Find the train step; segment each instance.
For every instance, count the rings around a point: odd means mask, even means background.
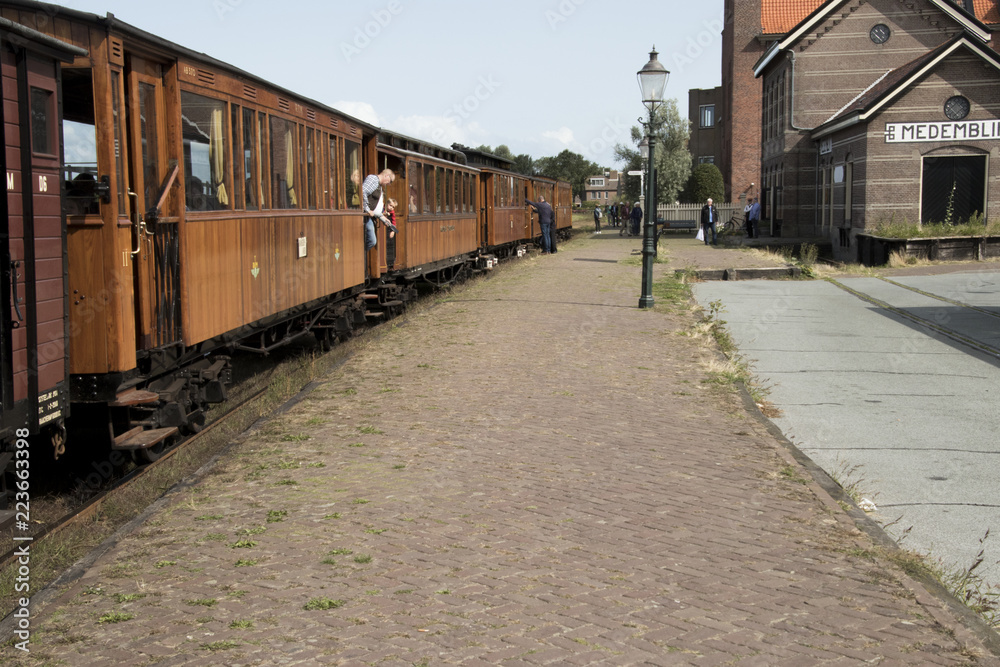
[[[368,293],[364,293],[360,296],[366,300],[376,300],[379,298],[378,294]]]
[[[129,389],[117,395],[116,400],[108,404],[114,407],[126,407],[153,403],[159,400],[159,393],[138,389]]]
[[[129,437],[121,442],[116,441],[112,448],[119,450],[133,450],[146,449],[156,445],[179,431],[177,427],[143,430],[137,433],[129,432]]]
[[[392,307],[404,305],[402,300],[392,300],[377,304],[381,307]]]
[[[384,317],[385,313],[380,311],[366,311],[365,314],[366,317],[374,319]]]

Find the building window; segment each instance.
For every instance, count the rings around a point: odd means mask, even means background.
[[[944,106],[944,112],[947,118],[954,121],[962,120],[967,116],[970,110],[970,103],[967,98],[960,96],[952,96],[946,102]]]
[[[699,126],[702,128],[712,128],[715,124],[714,114],[715,110],[715,105],[700,105],[699,112],[700,119]]]
[[[891,34],[890,29],[884,24],[877,24],[871,28],[869,36],[872,42],[876,44],[882,44],[888,41]]]
[[[698,164],[714,164],[714,156],[708,155],[710,156],[698,156]]]

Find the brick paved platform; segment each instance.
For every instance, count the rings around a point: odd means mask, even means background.
[[[946,606],[887,562],[872,559],[872,542],[753,415],[746,414],[740,394],[710,383],[702,361],[714,353],[688,335],[694,316],[685,310],[638,311],[640,268],[626,261],[638,240],[597,237],[562,244],[557,255],[524,259],[407,315],[289,408],[238,443],[231,457],[195,483],[172,493],[169,502],[36,615],[30,657],[6,656],[25,664],[106,665],[788,665],[987,665],[999,662]]]

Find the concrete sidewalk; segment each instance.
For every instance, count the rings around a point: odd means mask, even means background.
[[[709,383],[704,363],[715,352],[687,335],[694,318],[686,309],[637,310],[640,271],[636,263],[622,263],[641,242],[604,235],[561,244],[557,254],[518,261],[397,321],[313,390],[235,447],[233,456],[184,490],[33,619],[32,653],[21,664],[557,665],[992,665],[1000,662],[948,607],[888,562],[876,558],[871,540],[754,416],[748,414],[738,392]]]

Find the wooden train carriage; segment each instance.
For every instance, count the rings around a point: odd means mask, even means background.
[[[505,257],[515,253],[522,244],[532,238],[530,210],[525,202],[528,192],[529,178],[511,171],[512,161],[495,155],[462,147],[469,164],[479,169],[480,243],[485,248],[501,257]]]
[[[62,72],[63,105],[64,211],[68,232],[71,386],[74,400],[108,404],[109,412],[130,414],[126,422],[111,414],[113,444],[124,449],[150,447],[151,440],[135,422],[187,426],[186,404],[219,399],[219,364],[201,360],[206,353],[254,335],[251,347],[262,352],[313,326],[327,307],[360,292],[365,282],[360,182],[375,157],[375,128],[221,63],[118,21],[42,3],[11,0],[0,2],[0,14],[85,49]],[[198,360],[198,371],[168,375],[183,365]],[[155,386],[144,384],[158,374],[167,378]],[[350,315],[364,319],[363,303]],[[156,411],[138,420],[141,409]]]
[[[398,233],[395,239],[388,239],[385,228],[381,226],[378,231],[380,245],[385,243],[386,251],[381,257],[386,263],[380,270],[409,277],[431,273],[463,263],[478,254],[480,244],[477,220],[478,187],[478,170],[466,166],[462,153],[396,134],[382,131],[378,148],[378,171],[388,168],[394,171],[396,179],[388,188],[388,195],[399,203],[396,210]]]
[[[68,412],[67,308],[65,248],[66,238],[60,208],[60,135],[58,122],[60,65],[86,53],[82,50],[5,19],[0,19],[0,66],[3,103],[0,107],[0,126],[5,150],[0,154],[6,174],[7,196],[0,201],[0,313],[4,313],[0,323],[0,444],[9,447],[18,439],[43,434],[57,458],[64,443],[63,421]],[[0,454],[0,473],[6,467],[13,454]],[[0,474],[0,507],[6,499]]]
[[[555,180],[537,176],[530,178],[529,191],[530,195],[528,198],[536,202],[540,201],[542,198],[552,206],[554,215],[558,215],[555,203]],[[531,215],[531,237],[540,243],[541,231],[538,214]],[[555,222],[559,222],[557,216]],[[554,227],[553,233],[557,230]]]
[[[555,228],[563,236],[568,236],[572,229],[572,219],[573,201],[572,188],[569,182],[563,181],[556,181],[554,192],[554,198],[552,204],[555,215]]]

